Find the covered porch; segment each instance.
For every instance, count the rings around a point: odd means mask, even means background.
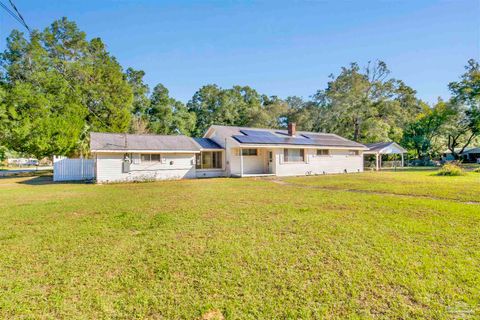
[[[246,147],[242,146],[233,149],[232,168],[237,168],[232,170],[232,175],[240,177],[275,176],[275,154],[273,148],[250,146]]]
[[[368,151],[364,151],[364,156],[374,156],[375,158],[374,163],[374,167],[376,171],[381,170],[383,164],[382,157],[385,155],[393,155],[394,160],[392,162],[393,165],[391,167],[399,167],[404,167],[405,162],[404,159],[404,155],[408,152],[402,147],[394,142],[383,142],[379,143],[364,144],[370,149]],[[400,159],[397,159],[398,155]]]

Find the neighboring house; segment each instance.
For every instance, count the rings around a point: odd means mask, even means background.
[[[461,159],[465,162],[474,163],[480,163],[480,147],[472,147],[470,148],[465,148],[465,150],[460,155]],[[446,150],[442,155],[442,161],[451,161],[455,160],[451,152],[452,151]],[[459,148],[454,151],[459,152],[462,150]]]
[[[290,124],[288,130],[247,128],[213,125],[208,129],[203,138],[191,138],[183,136],[135,135],[127,134],[91,133],[91,151],[96,161],[96,178],[98,182],[107,182],[207,177],[232,176],[241,177],[263,175],[290,176],[299,175],[363,172],[363,152],[368,149],[363,145],[332,134],[307,132],[296,132],[294,124]]]

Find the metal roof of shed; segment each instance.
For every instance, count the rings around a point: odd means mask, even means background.
[[[407,150],[406,150],[395,142],[380,142],[376,143],[372,143],[364,144],[370,149],[364,153],[375,153],[392,154],[407,153]]]

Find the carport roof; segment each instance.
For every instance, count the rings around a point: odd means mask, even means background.
[[[370,143],[364,144],[368,147],[368,151],[365,151],[365,153],[373,153],[392,154],[407,153],[407,150],[406,150],[395,142],[379,142],[377,143]]]

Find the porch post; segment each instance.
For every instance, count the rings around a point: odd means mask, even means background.
[[[404,167],[404,155],[405,154],[401,153],[401,167]]]
[[[243,177],[243,155],[242,148],[239,148],[240,158],[240,176]]]
[[[379,171],[379,156],[378,152],[374,155],[376,155],[376,171]]]

